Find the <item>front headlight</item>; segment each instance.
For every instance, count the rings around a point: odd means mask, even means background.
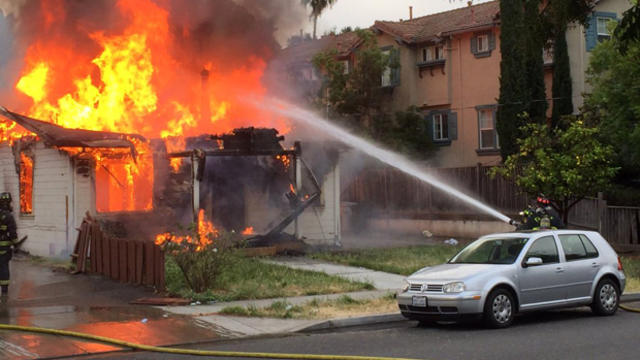
[[[407,292],[409,288],[410,284],[405,278],[404,280],[404,284],[401,290],[402,293]]]
[[[445,284],[443,287],[443,292],[446,293],[459,293],[465,291],[465,284],[462,282],[453,282],[451,283]]]

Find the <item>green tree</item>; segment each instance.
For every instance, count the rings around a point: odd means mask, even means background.
[[[640,87],[637,82],[640,77],[640,39],[633,39],[623,40],[627,43],[625,52],[621,54],[619,40],[615,35],[611,40],[602,42],[592,51],[589,68],[587,72],[587,80],[592,86],[592,92],[585,97],[585,105],[583,111],[587,120],[591,123],[598,125],[604,142],[612,145],[615,149],[616,162],[622,167],[618,180],[622,183],[640,179]]]
[[[551,125],[554,127],[558,126],[561,116],[568,115],[573,112],[572,91],[572,81],[570,71],[570,65],[565,32],[566,27],[557,32],[553,45],[554,63],[553,72],[552,93],[553,101]]]
[[[617,44],[619,49],[622,54],[626,54],[629,46],[635,42],[640,41],[640,1],[636,0],[634,5],[624,13],[619,25],[615,30],[614,35],[618,41]]]
[[[545,124],[529,123],[521,130],[529,136],[518,140],[519,152],[508,156],[503,167],[493,168],[493,174],[499,174],[514,181],[522,190],[532,197],[543,194],[551,201],[551,205],[558,211],[566,224],[569,210],[579,201],[588,196],[592,196],[608,187],[618,168],[613,165],[613,148],[600,142],[598,138],[599,129],[595,127],[587,127],[581,119],[567,119],[567,130],[560,128],[551,129]]]
[[[524,62],[525,82],[524,86],[526,110],[531,120],[540,123],[546,122],[546,113],[548,105],[546,99],[546,91],[544,79],[544,72],[543,49],[546,41],[543,30],[541,27],[542,21],[541,15],[539,9],[540,4],[538,0],[525,0],[523,17],[524,31],[522,40],[525,45],[524,50]]]
[[[302,4],[306,6],[310,6],[311,10],[310,17],[312,17],[314,22],[313,25],[313,39],[316,39],[317,19],[326,8],[331,6],[338,0],[301,0]]]
[[[342,61],[337,60],[337,52],[333,50],[316,54],[312,60],[313,65],[325,73],[325,87],[323,91],[329,95],[325,98],[332,111],[341,116],[347,116],[354,127],[362,129],[370,128],[372,119],[380,113],[385,92],[381,85],[382,72],[388,67],[398,68],[399,64],[392,56],[387,56],[377,45],[375,36],[370,30],[358,30],[357,33],[362,42],[357,51],[357,59],[347,74]]]
[[[501,28],[500,49],[502,56],[500,67],[500,95],[498,100],[497,121],[496,127],[500,138],[501,154],[504,161],[510,155],[518,151],[516,139],[521,137],[520,129],[523,124],[521,115],[526,109],[525,102],[526,92],[526,79],[522,70],[525,64],[523,54],[523,8],[521,0],[500,0]]]

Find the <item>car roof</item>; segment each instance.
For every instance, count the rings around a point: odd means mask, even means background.
[[[482,236],[482,238],[499,236],[504,237],[532,237],[532,235],[541,236],[547,234],[551,235],[552,234],[582,234],[593,234],[597,232],[593,231],[583,230],[571,229],[541,229],[537,230],[529,230],[498,233],[489,234]]]

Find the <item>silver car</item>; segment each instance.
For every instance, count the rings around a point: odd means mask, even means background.
[[[619,298],[625,287],[625,277],[618,255],[598,232],[571,230],[543,230],[545,231],[504,233],[487,235],[469,244],[445,264],[424,268],[407,277],[405,286],[398,294],[398,305],[403,315],[410,319],[426,322],[441,320],[456,320],[467,316],[483,318],[488,326],[497,328],[510,326],[516,313],[542,309],[589,305],[597,315],[613,315],[618,308]]]

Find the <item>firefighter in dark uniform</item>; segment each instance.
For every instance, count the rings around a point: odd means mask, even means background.
[[[8,289],[10,277],[9,263],[12,257],[13,253],[12,247],[17,243],[17,229],[14,217],[13,218],[11,203],[11,194],[7,192],[0,193],[0,288],[2,292],[2,296],[8,296]]]

